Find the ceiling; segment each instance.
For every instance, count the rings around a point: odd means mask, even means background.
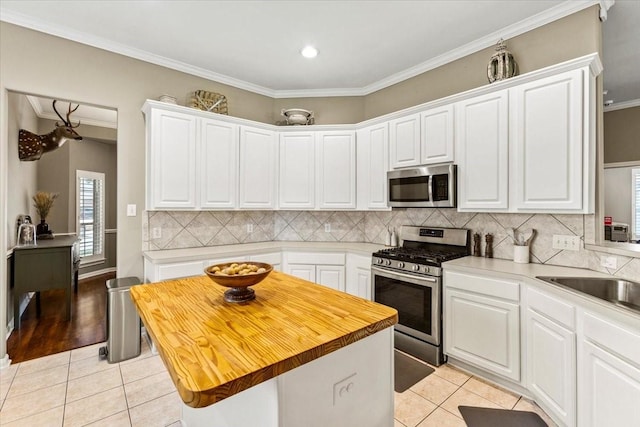
[[[273,97],[328,96],[362,96],[495,44],[499,38],[507,39],[597,3],[593,0],[548,1],[544,0],[349,1],[23,1],[1,0],[0,19],[6,21]],[[605,98],[620,102],[640,99],[640,50],[636,47],[640,41],[640,0],[616,0],[604,25],[604,43],[605,89],[610,90]],[[304,59],[299,52],[308,43],[320,49],[315,59]]]

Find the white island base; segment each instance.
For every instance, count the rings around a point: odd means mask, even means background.
[[[352,427],[356,426],[379,427],[392,427],[394,422],[394,386],[393,327],[390,327],[237,394],[207,407],[196,409],[183,405],[182,422],[185,427],[301,427]]]

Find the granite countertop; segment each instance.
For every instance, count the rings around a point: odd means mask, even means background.
[[[268,242],[251,243],[206,247],[149,251],[143,252],[144,258],[156,264],[166,262],[179,262],[202,258],[220,256],[226,257],[241,256],[250,252],[254,253],[286,250],[320,252],[341,251],[352,252],[370,256],[372,253],[384,248],[384,245],[369,243],[345,242],[302,242],[280,241],[270,241]]]
[[[205,407],[394,325],[398,319],[397,310],[291,276],[273,271],[266,279],[254,286],[257,299],[243,304],[224,303],[223,292],[228,289],[215,284],[208,277],[203,276],[135,286],[131,288],[131,296],[166,366],[183,401],[191,407]]]

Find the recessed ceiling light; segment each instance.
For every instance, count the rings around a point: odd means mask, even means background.
[[[313,58],[317,56],[318,52],[318,51],[315,47],[311,46],[306,46],[301,50],[301,54],[306,58]]]

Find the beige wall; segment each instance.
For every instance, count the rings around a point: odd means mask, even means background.
[[[495,49],[491,47],[366,96],[364,100],[364,109],[365,119],[371,118],[489,84],[487,78],[486,67]],[[598,6],[592,7],[506,41],[507,48],[513,55],[519,67],[520,75],[528,72],[591,53],[600,51],[600,38],[601,30],[598,16],[599,10]]]
[[[604,113],[604,163],[610,163],[636,161],[640,161],[640,107],[633,107]]]
[[[5,223],[7,247],[13,247],[16,242],[16,219],[19,214],[30,214],[34,223],[39,220],[31,198],[35,194],[37,185],[37,161],[20,161],[18,155],[18,139],[19,129],[24,129],[37,133],[37,117],[26,97],[16,93],[8,93],[8,149],[7,153],[8,173],[7,224]]]

